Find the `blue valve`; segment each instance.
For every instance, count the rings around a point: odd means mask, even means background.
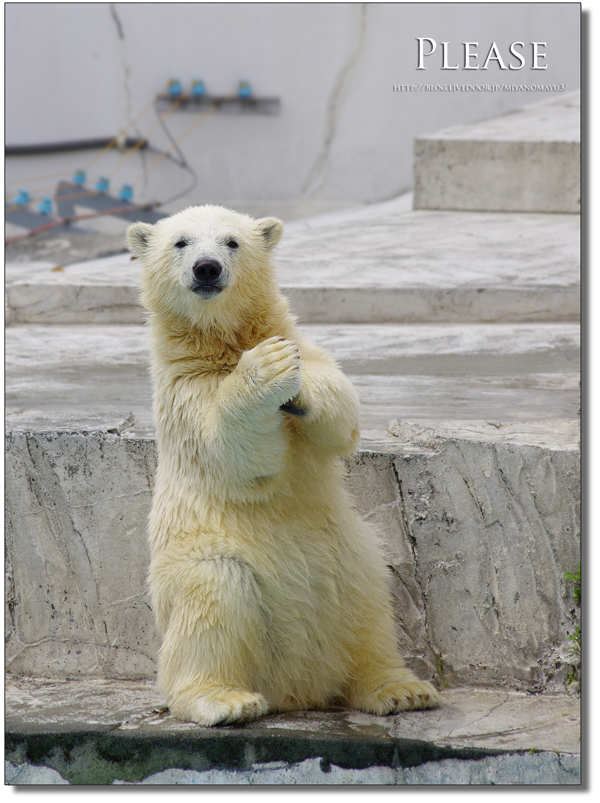
[[[200,80],[192,80],[191,93],[193,97],[199,98],[205,95],[206,91],[204,81]]]
[[[52,212],[52,199],[48,196],[43,196],[41,201],[38,206],[38,210],[40,214],[45,215],[50,215]]]
[[[76,171],[73,177],[72,182],[75,184],[81,184],[81,185],[85,184],[86,178],[86,172],[80,169]]]
[[[251,87],[249,82],[244,80],[239,82],[238,91],[238,96],[245,99],[250,97],[252,93]]]
[[[119,192],[119,197],[125,202],[130,202],[133,198],[133,187],[129,184],[124,184]]]
[[[108,178],[104,177],[100,177],[95,185],[95,189],[100,192],[108,192],[110,183]]]
[[[168,83],[168,94],[172,97],[176,98],[182,96],[182,87],[179,79],[171,79]]]
[[[27,206],[30,202],[30,196],[28,191],[21,189],[18,193],[13,199],[13,203],[18,206]]]

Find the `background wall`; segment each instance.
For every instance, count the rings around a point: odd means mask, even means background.
[[[192,202],[254,200],[316,200],[341,203],[368,203],[393,197],[412,187],[412,139],[440,129],[500,114],[561,93],[557,92],[393,92],[393,84],[442,83],[522,83],[568,84],[568,92],[579,88],[580,5],[576,3],[408,3],[271,4],[179,3],[9,3],[6,8],[6,141],[9,146],[115,136],[176,76],[187,90],[193,78],[203,78],[210,94],[228,94],[242,78],[250,81],[257,96],[280,97],[281,109],[279,116],[213,114],[181,143],[181,150],[199,177],[191,196]],[[479,41],[479,65],[494,41],[507,62],[510,42],[547,41],[547,70],[531,71],[527,44],[525,69],[500,71],[494,61],[487,71],[441,70],[441,41],[450,42],[450,65],[462,55],[461,41]],[[149,200],[185,188],[189,177],[167,160],[138,185],[138,200]],[[7,178],[33,173],[42,167],[39,157],[13,157],[7,162]],[[438,51],[426,61],[427,71],[417,71],[417,37],[432,37],[438,42]],[[133,180],[155,158],[136,154],[116,178]],[[166,121],[175,139],[195,121],[191,113],[175,112]],[[137,133],[146,133],[157,120],[153,108],[138,122]],[[170,144],[160,127],[149,138],[160,151]]]

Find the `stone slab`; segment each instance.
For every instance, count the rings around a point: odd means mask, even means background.
[[[434,711],[415,711],[385,718],[342,709],[266,716],[254,722],[211,729],[173,719],[151,683],[102,680],[54,681],[9,678],[6,694],[6,727],[7,783],[16,785],[49,784],[203,784],[207,785],[304,784],[400,785],[405,784],[576,784],[580,782],[580,745],[579,700],[570,696],[529,696],[510,692],[457,690],[444,692],[442,707]]]
[[[482,685],[537,691],[560,690],[577,678],[578,657],[572,655],[569,637],[579,622],[571,583],[564,578],[579,565],[579,457],[576,426],[548,421],[545,446],[520,444],[518,427],[490,438],[471,424],[473,435],[398,421],[389,427],[390,451],[366,447],[347,463],[349,488],[359,509],[375,527],[389,570],[401,648],[413,670],[443,686]],[[7,668],[16,675],[152,678],[159,641],[144,584],[149,560],[144,526],[149,512],[156,455],[155,440],[127,428],[127,416],[115,416],[80,432],[22,425],[7,432],[6,523],[7,555]],[[548,433],[563,425],[563,437],[552,443]]]
[[[416,139],[414,146],[414,209],[471,210],[505,212],[579,213],[581,208],[580,165],[580,93],[563,95],[493,119],[449,129]]]
[[[577,321],[579,314],[580,273],[579,218],[569,215],[526,215],[406,211],[404,203],[390,204],[366,212],[335,216],[290,228],[275,253],[280,283],[294,311],[304,323],[455,322],[504,322]],[[18,262],[8,263],[6,294],[9,323],[140,323],[144,316],[138,304],[139,267],[126,253],[68,265],[43,260],[34,263]]]
[[[415,325],[314,325],[303,326],[306,335],[333,354],[354,384],[362,404],[362,429],[384,433],[390,419],[523,421],[555,419],[576,420],[579,403],[579,328],[577,324]],[[6,329],[6,411],[8,424],[43,422],[63,430],[74,417],[97,413],[134,413],[137,431],[151,428],[151,387],[148,372],[148,332],[142,325],[19,326]]]

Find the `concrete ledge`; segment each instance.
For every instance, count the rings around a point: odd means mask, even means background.
[[[579,350],[580,330],[578,324],[411,325],[312,325],[303,326],[304,334],[333,355],[356,388],[362,405],[362,429],[384,432],[390,419],[442,421],[472,419],[503,422],[577,418],[579,399]],[[150,404],[152,389],[149,374],[148,330],[139,325],[83,325],[13,326],[6,331],[6,384],[7,424],[20,429],[29,421],[35,430],[77,431],[95,424],[91,413],[116,414],[134,413],[136,431],[152,428]]]
[[[562,690],[574,673],[567,637],[577,625],[577,610],[564,572],[575,571],[579,561],[579,461],[577,423],[548,422],[536,432],[526,426],[505,428],[490,424],[452,431],[406,422],[389,427],[386,451],[371,447],[348,462],[348,482],[358,507],[380,532],[398,617],[398,639],[409,664],[417,673],[444,686],[481,685],[545,691]],[[155,465],[155,444],[151,434],[137,433],[131,416],[79,423],[81,431],[23,424],[7,434],[7,669],[18,675],[152,678],[159,641],[144,587],[148,561],[145,530]]]
[[[498,288],[469,288],[465,287],[430,289],[416,287],[396,288],[368,288],[284,287],[283,291],[289,300],[292,309],[299,319],[308,323],[456,323],[537,322],[541,321],[570,322],[579,320],[580,290],[576,287],[566,289],[548,285],[537,287],[534,292],[529,288],[518,287]]]
[[[580,147],[578,143],[522,143],[480,142],[473,140],[451,140],[449,132],[443,140],[416,139],[414,148],[415,164],[415,209],[507,212],[579,213],[581,205],[580,172]]]
[[[303,323],[437,323],[578,321],[580,284],[579,219],[569,215],[519,215],[472,213],[388,211],[357,221],[340,219],[327,226],[293,229],[285,234],[276,254],[279,282],[293,309]],[[10,323],[50,324],[73,323],[140,323],[144,316],[138,304],[139,264],[126,254],[64,266],[46,262],[7,265],[6,299]]]
[[[445,693],[442,708],[383,718],[342,709],[267,716],[246,725],[210,729],[174,720],[151,684],[100,680],[51,682],[42,680],[8,680],[6,700],[7,716],[6,754],[9,785],[49,784],[343,784],[579,784],[579,702],[573,697],[534,697],[504,692],[458,690]]]
[[[528,108],[475,124],[453,128],[415,140],[414,189],[414,209],[473,210],[507,212],[579,213],[581,202],[580,175],[580,106],[578,92],[532,105]]]
[[[534,289],[522,287],[488,288],[438,288],[408,287],[404,288],[308,287],[283,286],[283,290],[295,315],[305,323],[419,323],[426,322],[453,323],[540,322],[578,322],[580,313],[580,291],[577,286],[566,288],[548,284]],[[142,324],[145,316],[138,302],[138,286],[116,285],[75,285],[58,288],[42,283],[28,284],[22,282],[7,285],[8,323],[76,324],[81,323]]]
[[[72,285],[50,286],[43,282],[28,284],[24,281],[6,286],[7,318],[9,324],[27,322],[51,324],[56,323],[112,323],[116,324],[143,323],[144,317],[138,298],[139,292],[137,287],[124,285]]]

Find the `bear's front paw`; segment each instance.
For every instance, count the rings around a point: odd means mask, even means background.
[[[293,341],[280,337],[272,337],[262,342],[252,349],[243,353],[237,368],[241,373],[247,386],[251,392],[258,392],[261,398],[270,400],[276,408],[294,398],[300,391],[302,385],[301,372],[301,359],[297,345]]]
[[[225,687],[221,688],[200,689],[194,694],[186,693],[183,699],[173,699],[170,703],[171,713],[178,718],[187,721],[192,721],[204,726],[211,726],[236,722],[245,722],[260,717],[268,712],[268,704],[266,700],[261,694],[240,688]]]

